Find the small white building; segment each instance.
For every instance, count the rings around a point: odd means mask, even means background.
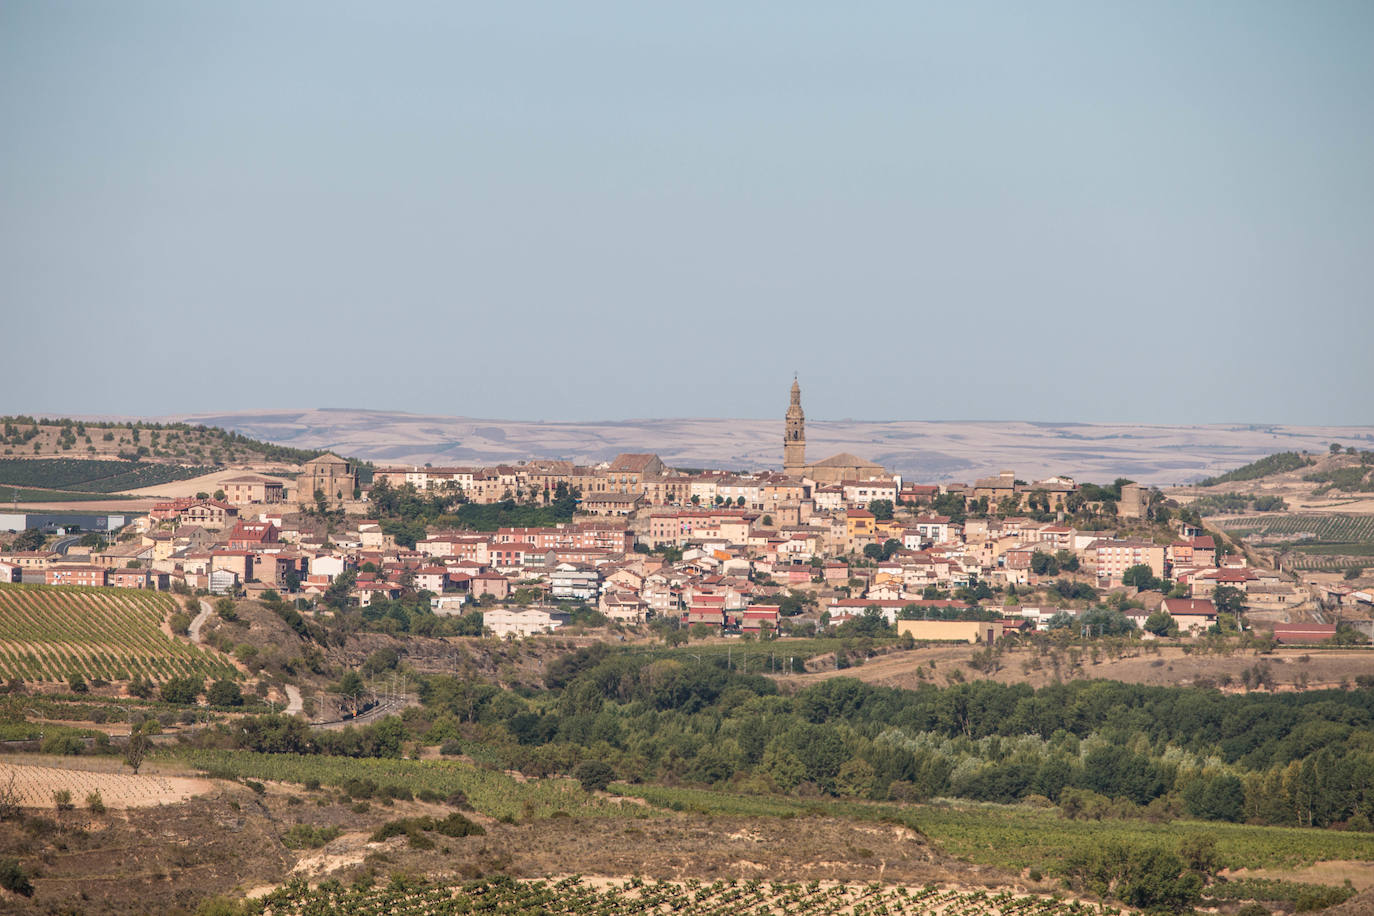
[[[568,621],[568,615],[550,611],[541,608],[521,609],[490,608],[483,611],[484,627],[498,637],[527,636],[552,633]]]
[[[209,575],[209,590],[212,594],[219,595],[230,594],[236,590],[239,579],[237,573],[224,569],[215,569]]]
[[[467,595],[437,595],[430,598],[431,609],[434,614],[440,616],[456,616],[463,614],[463,607],[468,601]]]

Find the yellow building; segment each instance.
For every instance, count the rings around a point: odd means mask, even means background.
[[[1003,626],[1001,622],[974,621],[923,620],[897,620],[898,635],[909,634],[918,641],[966,642],[972,644],[982,644],[991,645],[1003,635]]]

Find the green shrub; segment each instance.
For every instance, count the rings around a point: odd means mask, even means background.
[[[34,889],[27,874],[15,858],[2,858],[0,862],[0,886],[12,892],[28,897],[33,895]]]
[[[434,828],[438,833],[450,837],[480,836],[486,834],[485,829],[480,825],[473,822],[461,814],[454,812],[435,824]]]
[[[334,826],[314,827],[304,824],[298,824],[290,828],[282,838],[283,844],[292,849],[319,848],[330,842],[341,834],[341,828]]]

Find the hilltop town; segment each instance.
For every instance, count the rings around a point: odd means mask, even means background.
[[[11,419],[0,485],[13,493],[0,538],[0,730],[0,901],[101,911],[292,912],[353,882],[339,908],[371,906],[375,878],[391,874],[390,893],[487,895],[592,894],[582,885],[538,883],[568,873],[600,874],[608,900],[633,895],[643,873],[666,900],[704,880],[727,901],[735,879],[773,878],[772,907],[788,912],[804,882],[830,881],[847,907],[875,880],[894,906],[910,886],[942,884],[941,905],[963,912],[992,886],[1042,909],[1060,892],[1154,908],[1336,905],[1373,882],[1365,702],[1373,599],[1364,571],[1371,516],[1358,514],[1374,454],[1332,445],[1327,455],[1281,453],[1195,486],[1165,492],[1130,480],[1019,479],[1014,469],[962,483],[912,481],[859,454],[811,455],[799,381],[780,420],[777,467],[751,472],[669,466],[656,453],[628,452],[588,465],[543,459],[485,466],[381,465],[331,453],[295,453],[205,428]],[[1098,828],[1151,859],[1151,889],[1093,877],[1127,854],[1096,848]],[[1283,880],[1220,875],[1220,869],[1268,868]]]
[[[1280,642],[1334,640],[1337,628],[1322,612],[1343,608],[1346,620],[1368,629],[1370,591],[1282,574],[1239,541],[1204,527],[1198,512],[1211,497],[1204,489],[1196,506],[1124,479],[1102,486],[1060,476],[1024,482],[1012,470],[964,484],[913,483],[847,451],[809,462],[800,386],[794,381],[783,425],[781,468],[748,474],[668,467],[653,453],[625,453],[593,467],[543,459],[490,467],[368,466],[327,453],[303,462],[291,476],[225,471],[179,484],[216,490],[153,502],[111,537],[66,538],[56,547],[31,531],[0,552],[0,581],[260,596],[269,591],[301,602],[303,610],[374,606],[374,602],[425,601],[451,632],[484,632],[500,637],[555,633],[572,625],[609,624],[642,634],[803,636],[878,614],[891,631],[917,639],[993,644],[1007,633],[1081,626],[1080,616],[1107,602],[1119,621],[1150,636],[1262,627]],[[139,441],[138,432],[122,427],[110,445]]]

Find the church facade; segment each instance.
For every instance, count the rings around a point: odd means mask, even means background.
[[[823,486],[838,485],[845,481],[861,481],[888,477],[887,471],[883,467],[847,452],[843,452],[811,465],[805,463],[805,419],[802,407],[799,382],[795,377],[790,394],[790,402],[785,416],[783,470],[788,475],[808,479]]]

